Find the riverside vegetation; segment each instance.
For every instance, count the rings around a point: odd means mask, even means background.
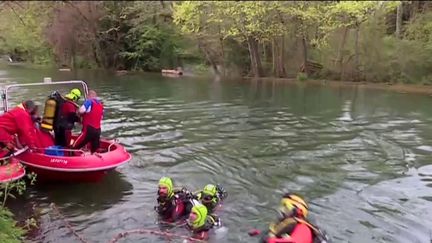
[[[425,1],[384,1],[338,2],[332,1],[314,2],[304,1],[282,2],[275,1],[251,2],[210,1],[206,2],[182,1],[117,2],[113,1],[101,1],[12,2],[0,2],[0,52],[14,59],[38,64],[63,66],[77,68],[99,68],[121,70],[159,71],[164,68],[174,68],[178,66],[190,66],[200,70],[210,67],[215,74],[260,77],[295,77],[299,79],[314,78],[351,81],[414,83],[426,84],[430,82],[432,71],[432,3]]]

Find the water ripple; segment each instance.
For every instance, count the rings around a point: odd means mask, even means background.
[[[219,214],[230,232],[224,242],[247,242],[251,240],[245,233],[252,227],[265,228],[276,215],[275,210],[284,191],[292,191],[304,195],[311,205],[311,215],[332,237],[335,242],[428,242],[428,229],[432,228],[431,216],[432,172],[429,165],[432,158],[432,120],[429,107],[429,100],[413,96],[390,95],[384,92],[368,93],[360,89],[338,90],[329,88],[307,87],[267,83],[213,83],[186,79],[168,80],[150,75],[136,75],[113,78],[102,73],[92,76],[97,79],[91,84],[105,101],[106,109],[103,125],[103,136],[118,138],[134,156],[133,160],[105,181],[95,186],[63,186],[33,189],[30,194],[44,208],[51,202],[57,203],[68,220],[91,241],[100,242],[108,241],[117,233],[126,229],[149,227],[157,228],[154,212],[156,185],[159,178],[164,175],[172,176],[178,186],[187,185],[192,191],[201,188],[208,183],[221,183],[230,193]],[[49,217],[47,212],[42,218],[43,230],[35,241],[52,242],[75,242],[73,236],[63,227],[58,219]],[[139,240],[147,242],[158,238],[132,237],[130,241]],[[17,99],[24,97],[30,91],[24,90]],[[11,73],[14,78],[22,73]],[[37,91],[41,96],[47,92]],[[423,109],[417,104],[425,104]],[[186,233],[180,229],[173,231]]]

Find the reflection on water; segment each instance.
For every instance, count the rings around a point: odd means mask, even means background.
[[[80,234],[95,242],[105,242],[121,231],[136,228],[158,228],[153,210],[157,180],[164,175],[171,175],[178,185],[187,185],[193,191],[209,183],[222,183],[229,193],[220,213],[228,234],[214,242],[252,242],[246,232],[252,227],[264,228],[276,216],[274,210],[283,192],[287,190],[301,193],[311,203],[312,217],[338,242],[429,242],[431,225],[431,179],[432,116],[429,97],[400,94],[356,88],[332,88],[271,82],[257,82],[217,81],[188,78],[176,79],[162,77],[158,74],[133,74],[117,77],[109,73],[76,71],[66,74],[19,68],[7,68],[8,76],[30,83],[32,77],[51,76],[55,79],[79,78],[89,81],[90,87],[96,89],[105,102],[106,110],[103,131],[104,136],[118,138],[134,155],[134,159],[120,170],[122,174],[112,174],[102,184],[69,186],[55,185],[32,189],[30,198],[43,207],[54,201]],[[44,217],[46,227],[40,239],[46,242],[77,242],[75,238],[53,217]],[[132,236],[123,242],[156,242],[164,240],[158,237]],[[179,233],[185,233],[184,229],[174,229]]]

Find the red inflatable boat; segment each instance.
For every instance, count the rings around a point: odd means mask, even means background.
[[[93,154],[82,150],[58,149],[66,156],[59,156],[46,154],[46,149],[38,149],[33,151],[29,150],[17,156],[20,161],[27,166],[27,170],[37,173],[37,180],[49,180],[73,182],[96,182],[100,180],[110,171],[123,164],[127,163],[132,157],[125,149],[124,147],[114,141],[110,141],[101,139],[100,148],[97,153]]]
[[[0,166],[0,183],[6,183],[14,181],[19,179],[23,177],[26,173],[25,169],[24,168],[19,162],[16,158],[10,158],[8,163],[4,165]]]
[[[113,140],[107,140],[102,138],[100,142],[100,147],[96,153],[92,154],[85,148],[77,150],[65,149],[54,146],[52,134],[38,129],[38,136],[43,146],[42,148],[32,149],[22,149],[26,151],[15,156],[19,161],[27,166],[27,170],[37,173],[37,181],[50,180],[72,182],[95,182],[101,180],[108,172],[129,161],[132,157],[125,149],[122,145]],[[31,86],[59,85],[78,84],[82,85],[82,88],[85,98],[88,92],[87,84],[83,81],[68,81],[52,82],[50,78],[46,78],[43,83],[38,83],[16,84],[5,86],[2,96],[4,111],[7,112],[9,107],[8,100],[9,95],[8,90],[14,88],[21,88]],[[77,135],[71,138],[76,139]]]

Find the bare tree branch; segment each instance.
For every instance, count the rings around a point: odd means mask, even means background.
[[[8,3],[10,9],[12,10],[14,14],[20,21],[25,27],[26,25],[22,18],[21,17],[15,10],[12,6],[13,5],[9,5]]]
[[[74,5],[74,2],[66,1],[62,1],[66,3],[67,3],[67,4],[75,9],[81,16],[82,17],[89,23],[91,23],[91,22],[81,11],[78,7]]]

